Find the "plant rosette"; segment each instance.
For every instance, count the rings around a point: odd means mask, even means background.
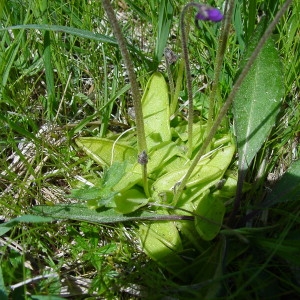
[[[163,74],[157,72],[152,75],[147,84],[142,100],[142,106],[148,152],[147,175],[149,186],[149,194],[148,198],[143,188],[142,171],[141,165],[137,160],[138,152],[133,131],[109,138],[83,137],[76,140],[77,145],[89,156],[98,163],[106,170],[100,184],[94,187],[73,191],[72,196],[87,201],[88,206],[93,209],[98,209],[104,207],[113,207],[118,214],[129,214],[141,209],[155,210],[156,214],[164,214],[173,213],[194,216],[194,222],[185,220],[181,222],[159,221],[140,225],[139,235],[144,251],[152,258],[173,272],[186,263],[179,255],[182,250],[181,237],[178,230],[183,233],[190,230],[191,222],[203,240],[211,240],[216,237],[221,227],[225,211],[224,197],[210,195],[210,190],[214,188],[223,177],[231,162],[235,151],[235,146],[230,134],[219,134],[217,139],[212,142],[212,147],[200,160],[189,179],[178,203],[174,203],[173,199],[177,187],[189,168],[193,157],[189,158],[186,153],[187,135],[187,121],[178,119],[170,125],[170,114],[168,90]],[[193,124],[193,153],[197,152],[201,145],[205,131],[205,124],[197,123]],[[232,196],[235,192],[233,187]],[[175,263],[173,257],[176,256]]]

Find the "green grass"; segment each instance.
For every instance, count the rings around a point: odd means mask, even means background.
[[[95,182],[103,170],[76,147],[74,139],[79,136],[106,136],[112,131],[122,132],[133,124],[126,109],[132,106],[131,93],[120,52],[112,36],[112,32],[99,1],[23,1],[9,0],[0,4],[0,27],[19,26],[15,29],[0,31],[0,167],[0,214],[7,221],[18,216],[30,213],[33,206],[41,204],[51,205],[72,202],[67,196],[81,177]],[[248,240],[248,244],[235,238],[227,239],[227,243],[199,242],[205,254],[194,261],[199,271],[190,282],[181,282],[148,258],[140,249],[135,223],[105,226],[73,221],[57,221],[50,223],[19,223],[0,237],[0,297],[6,287],[10,299],[33,299],[28,295],[60,295],[67,281],[70,285],[68,291],[73,298],[128,299],[161,299],[166,296],[182,299],[200,298],[213,299],[217,296],[207,294],[213,287],[221,293],[219,299],[279,299],[286,296],[292,298],[300,295],[299,282],[299,200],[278,204],[270,208],[265,215],[249,220],[247,228],[241,228],[239,233]],[[247,179],[253,187],[243,200],[242,212],[246,214],[254,205],[262,200],[278,179],[299,156],[300,105],[299,100],[300,4],[296,1],[278,25],[274,37],[282,59],[285,93],[279,120],[251,167]],[[180,55],[179,16],[184,1],[162,1],[160,6],[154,1],[127,1],[113,4],[123,28],[123,32],[129,44],[139,83],[143,91],[151,73],[158,68],[167,76],[162,56],[165,44]],[[204,108],[203,117],[207,115],[207,100],[213,75],[217,25],[204,25],[200,31],[194,27],[192,15],[189,39],[189,46],[196,107]],[[266,10],[273,1],[257,1],[255,14],[248,14],[242,2],[238,0],[220,82],[220,95],[224,100],[231,90],[243,51],[256,23],[258,9]],[[226,253],[228,262],[226,273],[210,267],[215,264],[221,267]],[[54,277],[44,278],[12,288],[28,279],[50,274]],[[180,105],[187,101],[187,92],[181,90]],[[49,32],[35,25],[30,28],[30,24],[53,26]],[[174,16],[166,15],[165,6]],[[280,6],[284,2],[277,0],[276,5]],[[224,1],[215,1],[220,6]],[[173,67],[175,78],[177,69]]]

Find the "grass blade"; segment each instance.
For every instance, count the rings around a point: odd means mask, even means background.
[[[4,283],[4,277],[3,279],[2,269],[0,265],[0,298],[4,300],[7,300],[8,299],[8,295],[7,295]]]
[[[118,45],[115,39],[98,33],[94,33],[90,31],[71,27],[58,25],[38,24],[25,24],[23,25],[19,25],[11,26],[4,28],[0,28],[0,31],[19,29],[32,29],[45,30],[50,31],[63,32],[74,35],[79,37],[86,38],[98,41],[105,43],[109,43],[114,45]]]
[[[51,32],[47,31],[44,34],[44,47],[43,56],[45,68],[46,81],[48,96],[46,108],[48,116],[48,119],[52,119],[54,117],[55,113],[56,104],[55,93],[54,76],[52,63],[51,56],[51,50],[50,46],[51,44],[50,37],[50,33]]]
[[[168,39],[172,21],[173,9],[173,8],[172,4],[170,0],[164,0],[160,2],[159,11],[157,30],[158,30],[157,37],[155,53],[155,58],[157,63],[159,63],[161,59]]]
[[[22,216],[12,219],[6,223],[0,224],[0,236],[4,235],[7,232],[12,228],[18,224],[21,223],[38,223],[51,222],[55,220],[50,217],[39,216],[33,215],[22,215]]]
[[[92,32],[88,30],[80,29],[72,27],[66,26],[57,25],[41,24],[25,24],[23,25],[19,25],[11,26],[3,28],[0,28],[0,31],[5,31],[17,29],[33,29],[59,32],[63,32],[76,36],[84,38],[98,41],[104,43],[112,44],[113,45],[118,46],[116,39],[102,34]],[[133,51],[143,58],[144,58],[144,56],[142,52],[137,48],[129,44],[128,46],[131,51]]]

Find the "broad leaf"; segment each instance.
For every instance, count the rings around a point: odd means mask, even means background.
[[[163,142],[153,147],[149,153],[149,159],[147,167],[149,175],[156,171],[163,172],[165,167],[169,162],[172,158],[177,157],[183,155],[183,152],[181,152],[179,147],[173,142]]]
[[[83,188],[77,189],[72,189],[70,197],[85,201],[87,201],[88,206],[95,209],[103,206],[110,207],[115,207],[114,198],[116,193],[113,189],[115,186],[121,179],[124,176],[126,167],[126,162],[121,163],[117,162],[112,165],[112,166],[105,170],[103,176],[99,181],[96,186],[91,187],[87,186]]]
[[[149,160],[147,165],[148,175],[149,178],[152,178],[155,174],[153,176],[153,172],[159,171],[163,171],[168,161],[177,155],[181,155],[178,147],[175,143],[171,142],[163,142],[154,146],[148,154]],[[124,177],[114,186],[114,191],[123,191],[128,189],[135,184],[141,184],[142,176],[140,164],[137,161],[126,173]]]
[[[132,163],[137,160],[137,151],[135,148],[125,144],[118,143],[113,140],[103,138],[91,137],[83,137],[75,140],[76,144],[90,157],[102,166],[109,166],[113,162],[122,162],[127,161]]]
[[[124,192],[120,193],[117,194],[114,199],[116,206],[116,211],[125,214],[131,213],[135,211],[141,207],[144,206],[148,203],[149,199],[147,199],[144,193],[143,193],[139,190],[135,188],[130,189]]]
[[[154,222],[150,224],[143,224],[139,226],[139,235],[143,249],[148,256],[157,262],[172,273],[184,280],[186,277],[186,275],[180,274],[183,268],[186,267],[186,263],[179,254],[180,251],[182,251],[182,245],[179,233],[174,223],[175,222],[163,221],[158,222]]]
[[[142,98],[142,106],[144,121],[146,140],[147,138],[147,145],[150,151],[153,146],[162,142],[171,141],[170,119],[168,90],[164,77],[161,73],[155,72],[152,76],[148,82],[144,94]]]
[[[269,39],[258,56],[241,86],[233,103],[235,128],[236,133],[239,157],[239,169],[245,173],[253,159],[263,144],[276,120],[280,107],[281,100],[283,96],[284,90],[282,76],[282,66],[273,40]],[[247,61],[261,36],[261,30],[259,30],[253,38],[247,49],[242,65]]]
[[[202,239],[207,240],[211,240],[216,237],[219,232],[222,225],[223,219],[225,212],[225,206],[223,202],[220,198],[216,197],[212,194],[208,194],[201,199],[197,207],[195,212],[200,216],[195,218],[195,226],[197,231]]]
[[[140,225],[140,238],[142,242],[143,247],[150,257],[154,258],[156,260],[162,260],[172,252],[182,250],[182,246],[180,237],[176,227],[173,222],[165,221],[158,222],[154,222],[149,225]]]
[[[192,200],[192,198],[196,197],[201,193],[208,189],[219,181],[228,167],[232,159],[235,149],[234,145],[230,145],[221,148],[216,151],[211,157],[205,158],[200,161],[198,165],[193,172],[187,184],[187,190],[193,189],[192,197],[191,199],[189,193],[184,193],[189,197],[185,200],[184,194],[178,203],[179,206],[184,204],[188,198],[189,199]],[[173,197],[173,193],[176,191],[176,187],[182,179],[186,173],[190,164],[184,165],[177,164],[177,168],[158,178],[154,183],[152,188],[154,191],[153,196],[156,200],[160,198],[160,195],[166,194],[167,198],[166,200],[170,201]]]
[[[207,127],[206,124],[201,124],[200,120],[199,122],[193,124],[193,151],[195,151],[199,150],[198,148],[203,141],[205,131]],[[188,125],[186,121],[179,123],[175,128],[171,128],[172,133],[173,137],[177,137],[178,136],[181,141],[187,143],[188,139]]]

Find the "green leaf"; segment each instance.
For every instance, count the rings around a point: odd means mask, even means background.
[[[1,28],[0,31],[8,30],[21,29],[26,29],[43,30],[50,31],[63,32],[74,35],[80,37],[98,41],[100,42],[107,43],[115,45],[117,45],[117,41],[113,38],[108,36],[86,30],[76,28],[72,27],[58,25],[38,24],[23,24],[25,25],[20,25],[10,26],[5,28]]]
[[[72,190],[70,197],[85,201],[88,201],[88,206],[93,209],[98,208],[103,206],[110,207],[115,207],[114,197],[117,193],[113,190],[116,184],[121,180],[125,173],[126,166],[126,162],[121,163],[115,163],[110,167],[104,171],[103,177],[100,179],[98,185],[93,187],[85,186],[87,187]]]
[[[130,8],[139,19],[143,19],[147,22],[150,23],[152,20],[149,14],[137,3],[135,5],[134,1],[129,0],[125,0],[126,4],[130,6]]]
[[[273,40],[269,39],[261,51],[251,68],[251,69],[240,87],[233,104],[235,128],[236,133],[239,157],[239,169],[245,173],[253,159],[263,144],[276,120],[280,108],[281,100],[284,94],[284,90],[282,76],[282,66]],[[260,29],[253,38],[247,50],[242,65],[247,61],[261,36]]]
[[[197,187],[201,186],[203,191],[207,189],[218,181],[221,177],[223,173],[221,169],[213,166],[207,166],[197,165],[187,185],[187,188],[198,186]],[[166,191],[173,191],[184,176],[189,168],[187,165],[187,167],[183,167],[179,169],[179,168],[164,175],[159,178],[153,185],[153,189],[155,192],[155,194],[160,194]]]
[[[35,214],[50,217],[56,219],[61,219],[83,221],[94,223],[114,223],[132,221],[159,220],[167,220],[173,218],[178,220],[178,216],[171,216],[168,214],[163,215],[152,212],[145,211],[141,210],[125,215],[117,212],[112,208],[103,208],[95,210],[89,209],[86,205],[82,204],[59,204],[61,205],[49,206],[36,206],[31,209]]]
[[[172,273],[184,279],[183,274],[179,274],[186,265],[186,263],[179,254],[180,251],[182,251],[182,245],[180,237],[177,229],[174,223],[165,221],[161,221],[145,225],[143,224],[139,226],[139,235],[143,249],[148,256],[157,262]]]
[[[114,199],[116,206],[116,211],[125,214],[131,213],[135,211],[141,207],[146,205],[148,203],[149,199],[147,199],[144,193],[143,193],[139,190],[135,188],[131,189],[117,194]]]
[[[11,129],[17,132],[22,136],[27,138],[36,142],[38,142],[38,140],[36,136],[31,132],[22,127],[22,126],[20,123],[12,121],[11,118],[7,117],[3,114],[0,114],[0,121],[3,121],[4,125],[6,123]]]
[[[163,142],[158,145],[153,146],[151,150],[148,155],[149,159],[147,166],[148,174],[148,178],[155,178],[158,172],[163,172],[166,165],[169,161],[171,159],[180,153],[178,147],[175,143],[171,142]],[[128,168],[126,173],[120,181],[115,185],[113,189],[118,192],[127,190],[133,186],[133,185],[141,183],[142,177],[141,167],[139,163],[136,162],[131,168]]]
[[[206,124],[201,124],[201,122],[198,122],[193,124],[193,148],[195,152],[199,149],[195,149],[203,142],[204,135],[206,128]],[[188,138],[188,125],[186,121],[183,121],[174,128],[171,128],[173,137],[174,136],[178,136],[182,142],[187,142]]]
[[[234,145],[229,145],[216,150],[215,150],[211,157],[205,158],[199,162],[192,174],[186,186],[186,191],[193,189],[193,197],[198,197],[198,195],[208,189],[219,181],[228,167],[232,159],[235,149]],[[184,165],[178,164],[175,169],[158,178],[154,183],[152,188],[154,191],[153,196],[155,199],[159,199],[161,194],[166,193],[173,193],[176,188],[177,184],[181,181],[183,177],[186,173],[189,168],[189,164]],[[188,198],[186,200],[183,196],[178,203],[179,206],[183,205]],[[188,195],[190,193],[185,193]]]
[[[261,237],[255,240],[255,243],[269,252],[274,251],[275,248],[276,250],[276,255],[277,255],[286,261],[290,262],[294,268],[296,265],[299,269],[300,263],[300,254],[299,250],[300,244],[299,236],[298,232],[294,232],[294,234],[295,238],[289,239],[291,238],[287,238],[280,242],[280,238],[263,238]]]
[[[50,222],[54,221],[54,219],[50,217],[41,216],[31,215],[25,215],[12,219],[6,223],[0,224],[0,236],[4,235],[7,232],[13,227],[20,223],[39,223]]]
[[[184,154],[182,153],[184,152],[180,152],[180,148],[173,142],[162,142],[152,148],[148,155],[149,159],[147,167],[149,175],[150,174],[157,171],[162,172],[163,172],[165,167],[169,162],[172,158],[177,157]]]
[[[182,246],[180,237],[176,227],[173,222],[163,221],[158,222],[154,222],[149,225],[140,225],[140,238],[142,242],[142,245],[147,254],[152,258],[158,261],[162,260],[171,252],[178,251],[182,250]]]
[[[263,207],[269,207],[275,204],[283,202],[296,201],[300,201],[300,160],[296,160],[292,164],[286,172],[274,187],[271,193],[269,193],[265,199],[262,204]]]
[[[47,90],[47,103],[45,108],[47,112],[48,116],[48,119],[52,119],[54,117],[54,113],[57,108],[57,103],[56,99],[55,94],[54,72],[53,71],[54,67],[51,56],[52,56],[51,52],[51,48],[50,46],[51,44],[50,33],[51,32],[47,31],[44,34],[44,42],[43,57],[45,69],[46,84]]]
[[[134,163],[137,159],[137,151],[135,148],[125,144],[118,143],[113,140],[105,139],[107,138],[87,137],[82,137],[84,138],[79,138],[75,140],[76,144],[90,157],[102,166],[110,166],[112,162],[122,162],[127,161],[130,163]]]
[[[15,41],[12,45],[14,46],[12,47],[8,47],[5,51],[1,50],[0,72],[1,76],[0,81],[1,79],[1,89],[6,86],[12,67],[15,61],[17,56],[20,51],[20,47],[22,47],[22,43],[19,41],[22,39],[23,35],[23,30],[16,35],[14,39]],[[3,115],[4,117],[4,114],[0,114]]]
[[[218,197],[223,198],[225,201],[226,197],[227,199],[231,198],[236,194],[237,184],[237,179],[233,174],[229,174],[229,176],[225,179],[220,180],[216,185],[216,189],[217,189],[213,194]],[[243,193],[250,190],[252,187],[252,185],[248,183],[244,182],[243,187]]]
[[[195,212],[201,217],[195,217],[195,226],[197,231],[202,239],[209,241],[216,237],[219,232],[222,225],[223,220],[225,212],[225,206],[223,202],[220,198],[216,197],[212,194],[208,194],[202,198],[197,207]]]
[[[121,192],[125,191],[129,189],[135,185],[142,185],[141,169],[140,164],[139,166],[138,163],[134,165],[131,170],[128,170],[119,182],[114,186],[113,190],[117,192]]]
[[[70,198],[73,198],[84,201],[93,200],[95,200],[101,198],[101,190],[104,188],[98,187],[94,187],[86,186],[84,187],[79,189],[75,189],[71,190]]]
[[[117,179],[112,189],[117,192],[129,189],[130,187],[142,180],[141,168],[137,161],[137,149],[128,145],[127,144],[104,138],[88,137],[83,138],[79,138],[75,140],[76,144],[91,158],[103,167],[104,166],[109,166],[113,163],[122,163],[126,162],[126,172],[124,172],[123,177],[115,177],[119,179]],[[91,205],[95,204],[90,203]]]
[[[110,189],[106,189],[102,187],[91,187],[87,186],[79,189],[75,189],[71,191],[70,197],[73,198],[84,201],[87,201],[88,208],[95,209],[105,206],[106,207],[113,207],[115,206],[113,201],[116,193],[114,192]]]
[[[162,74],[157,72],[152,75],[147,84],[144,94],[142,98],[142,107],[144,120],[145,132],[147,143],[148,148],[150,151],[153,146],[166,141],[171,141],[171,134],[169,117],[170,117],[169,105],[168,90],[167,85],[164,78]]]
[[[116,162],[110,166],[106,171],[105,169],[102,179],[104,188],[107,189],[113,189],[113,188],[121,179],[124,176],[126,168],[126,161],[124,161],[120,163],[118,162]]]

